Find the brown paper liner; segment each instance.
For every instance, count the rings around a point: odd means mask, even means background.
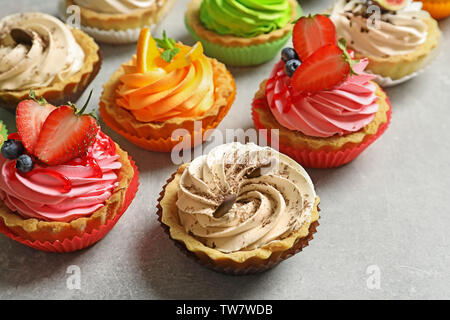
[[[85,53],[85,61],[82,69],[64,82],[58,82],[48,87],[38,88],[33,89],[37,97],[43,97],[51,104],[57,106],[66,104],[69,101],[76,102],[96,76],[101,68],[102,60],[102,55],[100,49],[93,39],[79,29],[72,29],[73,36]],[[11,109],[15,109],[18,103],[23,100],[28,99],[29,90],[22,90],[20,91],[0,91],[0,107]]]
[[[214,59],[211,59],[214,73],[215,95],[215,104],[205,115],[200,118],[184,119],[180,118],[158,123],[156,122],[145,123],[137,121],[130,112],[116,105],[115,100],[115,94],[122,72],[121,68],[112,76],[109,82],[104,85],[104,91],[100,100],[100,114],[103,120],[108,126],[131,142],[147,150],[162,152],[170,152],[177,145],[181,143],[185,146],[193,147],[204,142],[208,137],[205,133],[207,130],[216,128],[228,112],[234,101],[236,94],[236,86],[233,77],[223,64]],[[171,137],[173,131],[180,128],[184,129],[189,133],[174,141]],[[202,124],[201,132],[196,130],[194,123],[201,120]]]
[[[175,179],[176,175],[180,173],[180,169],[168,179],[161,192],[158,200],[157,211],[158,220],[165,231],[174,242],[179,249],[188,257],[200,264],[215,271],[231,275],[246,275],[260,273],[268,270],[276,266],[283,261],[302,251],[306,247],[307,247],[315,234],[319,225],[318,218],[319,220],[318,212],[320,212],[319,204],[320,200],[316,198],[315,211],[317,214],[317,219],[310,224],[307,235],[305,237],[297,238],[294,244],[289,249],[281,251],[272,251],[271,255],[266,259],[262,259],[256,256],[248,259],[240,263],[234,261],[222,259],[223,260],[215,260],[209,257],[206,253],[202,253],[199,255],[187,249],[185,243],[172,238],[169,226],[162,221],[163,211],[164,210],[161,203],[165,195],[167,186]]]

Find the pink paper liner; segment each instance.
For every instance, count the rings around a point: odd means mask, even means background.
[[[130,162],[134,170],[134,175],[129,185],[125,196],[125,200],[122,207],[113,219],[109,219],[106,224],[102,225],[99,229],[95,229],[90,233],[86,233],[81,236],[76,236],[71,239],[65,239],[62,241],[51,242],[47,241],[43,242],[39,241],[33,241],[19,237],[13,233],[6,227],[0,218],[0,232],[11,239],[38,250],[47,252],[66,253],[80,250],[93,245],[104,237],[114,226],[127,209],[136,195],[139,185],[139,172],[132,158],[129,156]]]
[[[292,146],[279,143],[279,151],[291,157],[304,167],[311,168],[319,168],[319,169],[340,167],[352,161],[357,157],[370,145],[384,133],[388,127],[390,123],[392,115],[392,108],[388,97],[385,97],[390,109],[387,112],[387,122],[381,125],[376,133],[362,143],[358,145],[350,147],[344,147],[341,149],[335,151],[303,149],[296,148]],[[261,122],[255,108],[268,108],[265,98],[254,99],[252,106],[252,115],[255,126],[258,130],[263,129],[267,129]],[[271,144],[271,136],[269,133],[269,141]]]

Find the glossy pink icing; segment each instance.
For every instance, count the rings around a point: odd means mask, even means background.
[[[9,209],[18,213],[25,218],[35,218],[47,221],[69,222],[77,218],[87,216],[104,206],[105,202],[111,195],[113,190],[118,184],[118,177],[115,171],[121,168],[121,164],[118,160],[119,156],[116,152],[114,144],[110,138],[99,131],[97,138],[86,159],[77,158],[67,164],[62,165],[45,167],[37,164],[31,173],[36,169],[36,174],[20,174],[15,168],[15,161],[6,159],[0,156],[0,196]],[[64,189],[64,182],[56,176],[62,176],[70,180],[70,188]],[[91,159],[95,159],[98,165],[92,165]],[[46,171],[53,173],[49,175]]]
[[[308,136],[321,137],[329,137],[335,135],[342,135],[353,132],[358,131],[373,120],[378,108],[375,83],[371,82],[375,77],[364,72],[369,60],[365,59],[356,64],[352,67],[358,75],[350,76],[341,84],[332,89],[315,93],[301,93],[294,90],[291,85],[291,79],[285,73],[283,60],[276,64],[266,85],[266,90],[265,94],[272,113],[278,122],[283,126],[294,131],[299,131]]]

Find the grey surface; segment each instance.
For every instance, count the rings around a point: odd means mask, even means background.
[[[38,252],[0,235],[0,299],[34,298],[57,299],[156,299],[160,298],[281,299],[323,299],[450,298],[450,220],[448,202],[450,184],[449,143],[450,91],[450,47],[445,42],[442,54],[427,72],[406,84],[387,90],[393,105],[393,121],[386,134],[354,162],[342,168],[327,170],[309,170],[322,201],[321,224],[315,237],[307,249],[269,272],[257,276],[231,277],[210,271],[186,258],[162,230],[156,218],[156,199],[167,179],[177,167],[171,164],[169,155],[149,152],[139,149],[104,126],[103,130],[133,156],[141,172],[140,189],[132,205],[107,237],[91,248],[75,253],[61,255]],[[232,69],[238,88],[237,100],[219,128],[251,128],[250,103],[260,81],[268,75],[274,64],[270,62],[257,68]],[[135,46],[103,46],[104,63],[100,73],[91,85],[96,94],[92,106],[96,106],[102,85],[117,68],[133,54]],[[57,1],[0,0],[1,16],[20,11],[36,10],[56,14]],[[186,0],[180,0],[162,26],[172,37],[193,44],[182,23]],[[81,268],[81,290],[69,290],[66,285],[67,269],[71,264]],[[367,285],[367,268],[373,264],[380,269],[381,288],[370,290]],[[331,1],[301,1],[306,12],[318,12],[327,7]],[[14,124],[13,114],[0,109],[0,116],[12,131]],[[447,42],[450,38],[450,18],[440,23]]]

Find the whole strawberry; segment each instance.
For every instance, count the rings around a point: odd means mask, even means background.
[[[47,165],[57,165],[66,163],[74,158],[85,157],[88,153],[90,147],[94,144],[99,128],[96,118],[93,114],[84,114],[92,94],[92,91],[88,100],[81,110],[78,110],[73,104],[61,106],[50,113],[46,119],[41,129],[34,151],[34,156]]]

